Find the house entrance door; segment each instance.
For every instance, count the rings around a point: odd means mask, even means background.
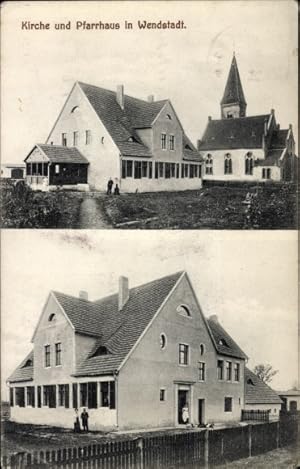
[[[189,422],[189,409],[188,405],[189,401],[189,391],[185,390],[178,390],[178,423],[181,424],[185,424]]]
[[[203,399],[198,399],[198,423],[201,425],[205,423],[205,400]]]

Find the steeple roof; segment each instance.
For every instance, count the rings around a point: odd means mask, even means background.
[[[232,61],[227,81],[223,97],[221,101],[221,105],[226,105],[236,103],[241,103],[246,104],[246,102],[243,91],[240,77],[236,60],[235,56],[234,54]]]

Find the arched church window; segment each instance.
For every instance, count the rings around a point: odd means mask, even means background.
[[[225,156],[224,163],[224,174],[232,174],[232,161],[231,156],[228,152]]]
[[[253,173],[253,171],[254,161],[252,152],[247,152],[245,159],[245,174],[248,175],[252,175]]]
[[[205,161],[205,170],[206,174],[212,175],[213,173],[213,159],[211,154],[207,154]]]

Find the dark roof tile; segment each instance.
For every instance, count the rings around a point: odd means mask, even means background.
[[[245,368],[245,404],[249,405],[254,404],[281,404],[282,401],[276,392],[260,379],[251,371],[246,367]]]
[[[89,164],[89,162],[80,152],[76,147],[71,147],[55,145],[41,144],[36,145],[41,148],[41,149],[46,155],[49,158],[50,162],[57,163],[70,163],[85,164]]]
[[[236,60],[235,55],[233,57],[228,77],[223,97],[220,104],[226,104],[241,103],[246,104],[246,101],[244,95],[240,77]]]

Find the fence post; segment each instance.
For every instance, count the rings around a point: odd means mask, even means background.
[[[207,429],[205,430],[204,441],[204,465],[205,469],[208,469],[209,465],[209,429]]]
[[[248,441],[249,453],[249,457],[253,456],[252,455],[252,424],[249,424],[248,429]]]
[[[280,423],[278,420],[276,423],[276,432],[277,430],[276,437],[276,447],[278,450],[279,446],[279,442],[280,428]]]
[[[139,469],[144,469],[144,445],[143,438],[139,438],[137,441],[137,446],[139,450],[139,460],[140,464],[139,465]]]

